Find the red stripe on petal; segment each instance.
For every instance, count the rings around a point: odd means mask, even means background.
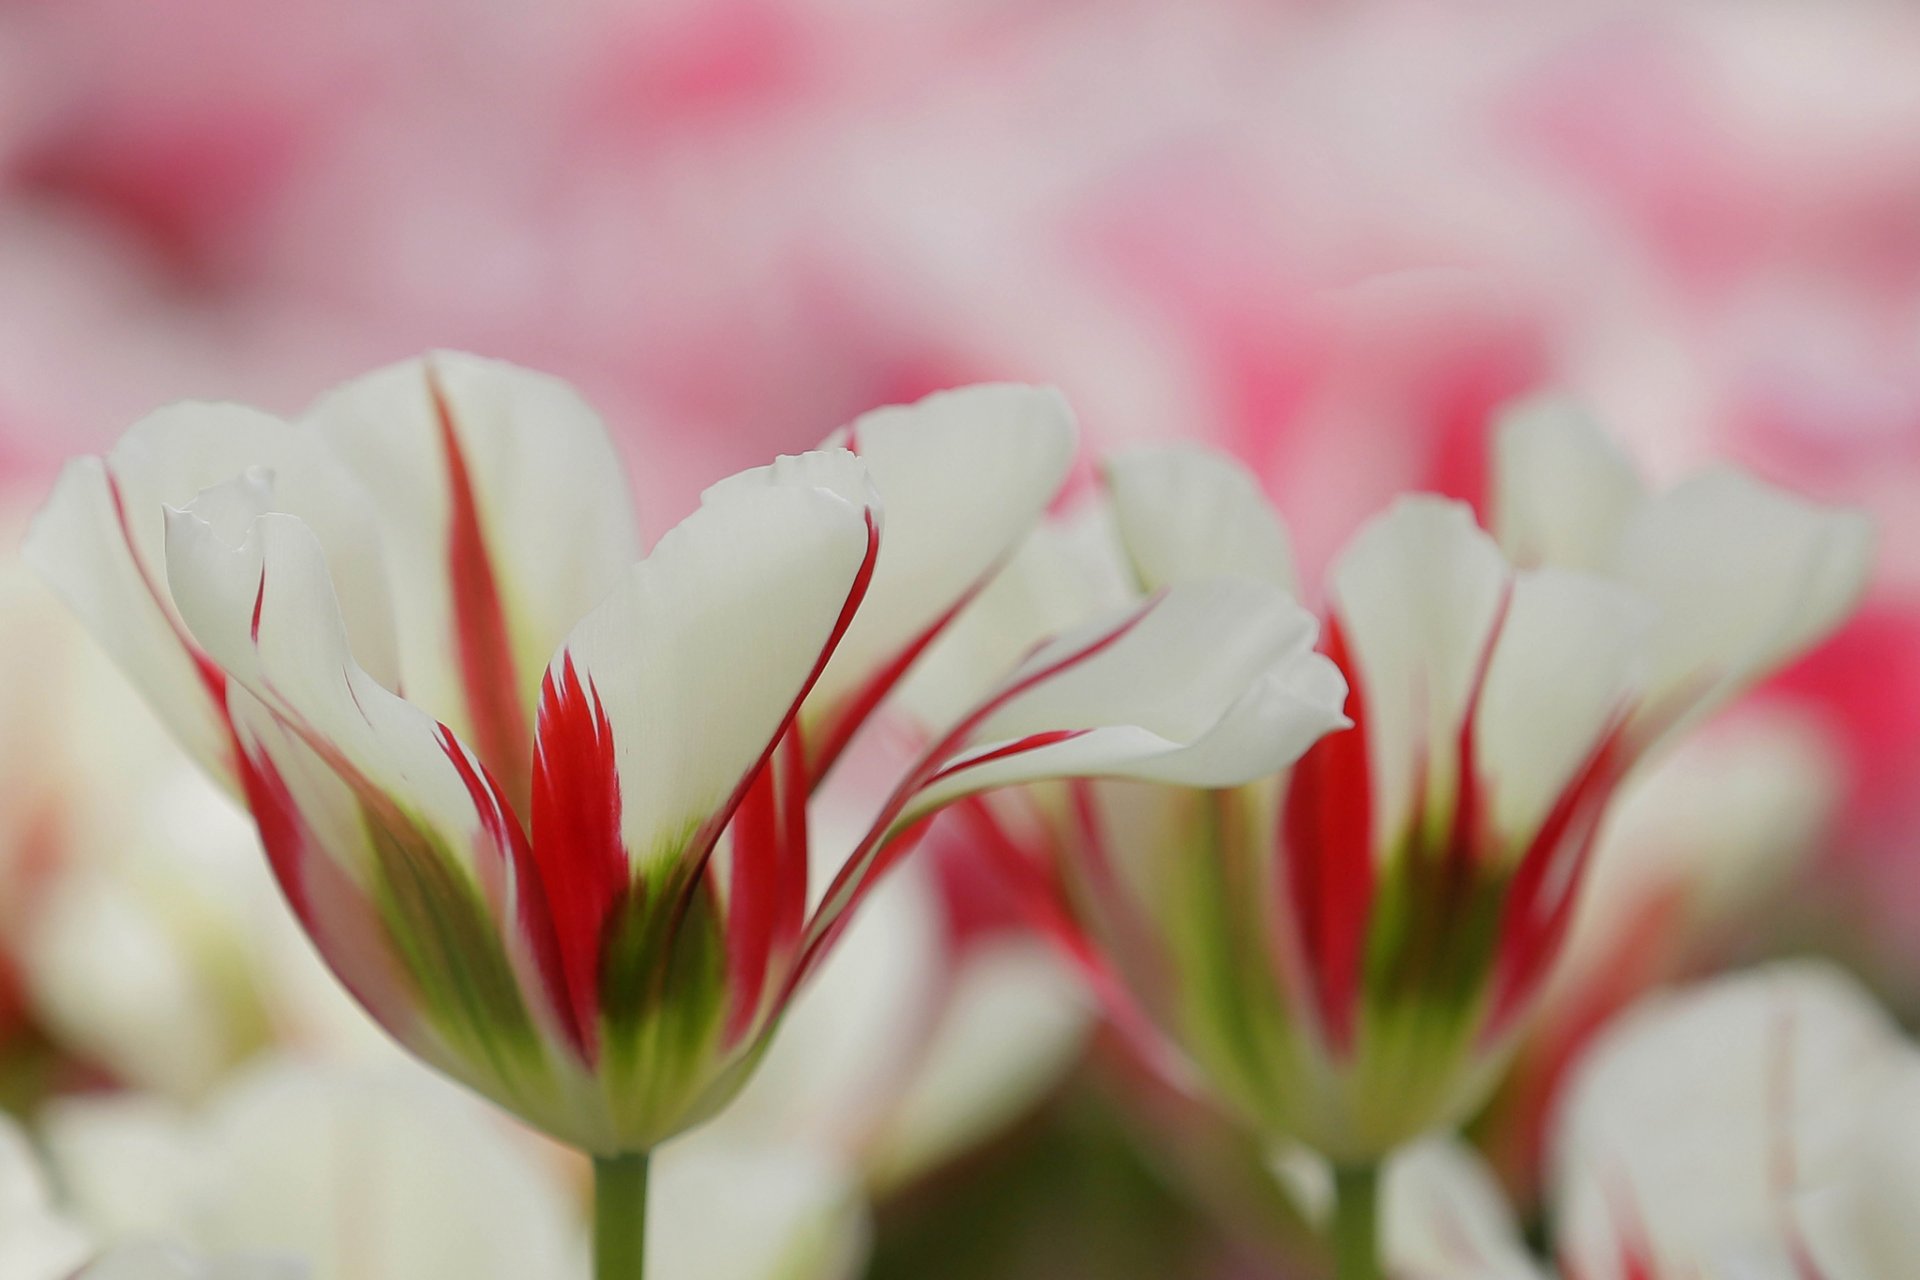
[[[705,872],[715,845],[735,818],[750,789],[768,766],[780,744],[795,732],[799,712],[851,624],[868,591],[879,555],[880,529],[873,509],[863,511],[868,541],[863,561],[850,586],[843,607],[812,669],[785,713],[780,725],[753,767],[744,775],[734,792],[708,817],[688,844],[686,883],[674,907],[674,917],[669,928],[669,936],[675,936],[703,886]],[[797,797],[790,797],[786,803],[800,805],[804,821],[805,795],[811,791],[814,775],[809,771]]]
[[[848,915],[887,867],[891,866],[911,844],[903,832],[892,837],[902,848],[883,858],[883,845],[913,798],[937,777],[950,777],[964,771],[964,765],[949,770],[945,767],[967,742],[968,738],[1000,709],[1032,689],[1097,657],[1131,633],[1163,600],[1164,592],[1149,599],[1119,624],[1096,639],[1012,683],[975,707],[922,757],[918,765],[896,786],[858,847],[835,876],[809,924],[803,952],[782,996],[783,1002],[828,951]],[[1030,736],[1013,745],[1015,750],[1030,750],[1076,731],[1053,731]],[[988,754],[998,759],[1011,752],[1001,749]],[[928,814],[917,825],[923,828]]]
[[[246,751],[235,741],[241,784],[273,873],[283,895],[306,934],[352,998],[395,1037],[408,1043],[414,1023],[410,1002],[397,976],[390,945],[366,896],[327,852],[301,812],[288,784],[264,753]]]
[[[612,726],[592,687],[583,683],[569,655],[563,655],[557,674],[551,669],[543,682],[532,786],[532,859],[555,932],[559,969],[563,975],[571,1024],[589,1061],[597,1051],[601,949],[610,911],[628,888],[632,873],[621,830],[622,803]]]
[[[790,952],[805,914],[808,848],[806,823],[807,769],[804,749],[796,723],[782,740],[773,759],[758,771],[729,829],[731,857],[727,936],[727,961],[731,1001],[725,1037],[730,1048],[753,1025],[762,1001],[770,965],[779,953]]]
[[[819,744],[814,752],[810,770],[815,781],[825,776],[856,733],[905,674],[962,609],[974,599],[987,580],[993,576],[990,572],[971,588],[925,630],[844,699],[840,706],[833,708],[819,733]]]
[[[1503,907],[1494,981],[1494,996],[1483,1038],[1490,1041],[1504,1034],[1542,984],[1570,924],[1589,857],[1598,835],[1601,813],[1630,760],[1624,747],[1622,727],[1618,725],[1605,737],[1559,797],[1517,867]]]
[[[1322,738],[1293,769],[1281,815],[1282,878],[1289,891],[1318,1020],[1330,1046],[1339,1053],[1350,1052],[1355,1038],[1362,973],[1376,879],[1368,740],[1362,690],[1342,627],[1336,618],[1327,625],[1326,652],[1347,678],[1350,692],[1345,710],[1354,727]]]
[[[484,885],[505,878],[507,894],[488,893],[489,903],[504,928],[518,928],[534,961],[549,1007],[554,1011],[569,1042],[585,1061],[590,1058],[589,1025],[581,1022],[578,1009],[569,998],[565,969],[560,954],[558,931],[531,845],[518,817],[509,809],[496,781],[477,765],[445,725],[438,726],[441,747],[465,786],[480,819],[484,843],[476,852],[476,868]]]
[[[531,738],[500,587],[479,511],[479,503],[449,400],[432,365],[427,366],[427,384],[436,417],[445,465],[448,496],[447,563],[457,657],[470,727],[469,738],[491,775],[504,780],[516,807],[526,800]]]
[[[231,728],[226,699],[227,678],[223,670],[206,655],[176,618],[170,593],[162,590],[152,572],[139,554],[124,496],[116,477],[107,469],[105,477],[117,524],[129,557],[148,595],[167,622],[176,639],[192,661],[201,682],[221,719]],[[235,769],[244,773],[245,765],[235,744]]]

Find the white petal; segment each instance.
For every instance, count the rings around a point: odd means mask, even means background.
[[[11,1118],[0,1112],[0,1275],[13,1280],[66,1280],[89,1258],[93,1247],[80,1228],[52,1208],[48,1183],[23,1132]]]
[[[1347,690],[1336,668],[1312,649],[1317,622],[1279,589],[1247,578],[1217,578],[1177,586],[1119,618],[1087,624],[1041,648],[1004,681],[995,709],[968,735],[974,749],[917,799],[916,813],[984,787],[1062,776],[1136,777],[1208,787],[1238,785],[1284,769],[1326,732],[1346,724],[1340,710]],[[1074,734],[1046,745],[1020,747],[1035,735]]]
[[[1415,808],[1417,781],[1424,776],[1436,812],[1449,812],[1457,784],[1458,736],[1511,577],[1507,562],[1464,505],[1426,497],[1407,497],[1363,527],[1336,562],[1330,579],[1334,611],[1354,663],[1368,733],[1376,844],[1387,848],[1405,829]]]
[[[203,490],[231,481],[252,469],[271,492],[273,508],[298,514],[313,528],[335,569],[355,655],[380,680],[395,680],[394,643],[384,568],[367,497],[349,475],[308,435],[267,414],[229,404],[182,404],[158,411],[131,429],[106,460],[80,459],[68,466],[27,540],[26,555],[38,571],[56,586],[198,760],[235,786],[225,717],[184,644],[188,637],[171,600],[164,546],[166,508],[185,505]]]
[[[868,1230],[865,1206],[852,1171],[837,1159],[803,1148],[743,1144],[703,1130],[665,1145],[657,1154],[650,1188],[649,1273],[681,1280],[739,1280],[750,1276],[798,1280],[849,1280],[860,1272],[867,1253]]]
[[[503,776],[530,766],[532,719],[546,662],[573,625],[606,595],[640,552],[624,470],[597,415],[563,381],[497,361],[443,352],[376,371],[329,393],[305,418],[373,495],[393,577],[401,648],[401,689],[470,744]],[[479,648],[505,629],[505,689],[471,693],[462,654],[472,655],[475,682],[486,683],[487,657]],[[516,725],[524,730],[524,759],[503,763],[504,743]],[[478,525],[478,549],[461,540],[461,516],[468,501]],[[475,575],[491,579],[499,607],[491,608]],[[482,745],[497,734],[503,746]]]
[[[1650,1249],[1659,1274],[1689,1274],[1725,1257],[1789,1259],[1796,1225],[1789,1205],[1801,1184],[1830,1181],[1836,1160],[1846,1160],[1858,1107],[1874,1098],[1912,1053],[1891,1022],[1850,979],[1823,964],[1784,964],[1717,981],[1648,1005],[1625,1018],[1593,1050],[1573,1082],[1557,1139],[1554,1164],[1560,1247],[1579,1275],[1618,1280],[1623,1241],[1637,1241]]]
[[[359,666],[349,649],[324,550],[310,529],[293,516],[268,512],[243,525],[230,509],[240,491],[238,486],[222,486],[186,510],[170,513],[167,546],[169,570],[180,611],[197,641],[229,675],[276,714],[298,728],[314,732],[377,785],[405,799],[409,807],[444,832],[468,832],[478,827],[471,795],[450,758],[435,721],[417,706],[384,688]],[[241,533],[241,542],[230,542],[221,533]]]
[[[990,1136],[1016,1118],[1059,1079],[1083,1045],[1093,1014],[1076,977],[1066,971],[1059,957],[1034,938],[1012,935],[977,943],[959,959],[945,1007],[903,1099],[895,1107],[871,1161],[877,1179],[900,1186]]]
[[[118,1246],[85,1268],[76,1280],[300,1280],[313,1274],[306,1265],[294,1259],[242,1257],[209,1260],[169,1244],[140,1242]]]
[[[539,1091],[493,1072],[531,1070],[530,1061],[477,1051],[514,1030],[501,1024],[526,1019],[551,1045],[565,1029],[556,971],[528,929],[523,904],[532,879],[520,826],[469,750],[419,708],[375,682],[349,654],[322,547],[303,523],[282,513],[259,514],[236,547],[221,536],[237,531],[241,486],[212,491],[193,508],[170,515],[167,550],[176,599],[195,637],[235,682],[228,701],[239,740],[255,766],[285,788],[293,811],[282,825],[255,808],[282,883],[319,949],[356,997],[390,1033],[431,1062],[497,1098],[505,1091],[550,1105],[558,1099],[543,1077]],[[462,945],[498,940],[499,954],[448,954],[425,910],[439,917],[462,912]],[[590,1120],[542,1112],[541,1124],[570,1133]],[[296,838],[275,847],[278,826],[297,826]],[[404,955],[411,983],[395,967]],[[445,876],[428,888],[420,878]]]
[[[63,1103],[49,1125],[63,1177],[89,1193],[103,1227],[114,1232],[162,1230],[215,1255],[290,1255],[312,1260],[316,1276],[377,1280],[475,1280],[582,1275],[573,1204],[546,1152],[476,1100],[406,1062],[389,1059],[377,1067],[349,1068],[273,1059],[236,1078],[198,1112],[173,1119],[171,1168],[163,1184],[174,1198],[144,1209],[125,1200],[140,1191],[129,1170],[146,1166],[150,1181],[167,1167],[137,1153],[159,1140],[139,1110],[113,1099]],[[100,1203],[97,1188],[117,1182],[119,1207]]]
[[[1476,753],[1483,783],[1491,790],[1494,829],[1513,842],[1517,857],[1575,775],[1622,721],[1639,686],[1644,663],[1644,641],[1652,622],[1652,608],[1632,593],[1591,575],[1547,569],[1518,574],[1492,655],[1475,717]]]
[[[931,732],[946,728],[986,697],[1016,665],[1048,638],[1137,602],[1138,595],[1122,562],[1105,512],[1093,507],[1069,519],[1045,522],[1033,531],[1007,564],[938,638],[901,688],[901,702]]]
[[[700,509],[674,529],[574,631],[554,666],[557,680],[570,662],[581,687],[593,693],[611,725],[627,852],[640,863],[676,855],[692,829],[722,808],[778,735],[835,633],[870,551],[869,510],[839,495],[859,491],[857,461],[840,452],[748,474],[755,478],[716,488]],[[841,477],[833,488],[813,487],[826,467]]]
[[[1492,1173],[1472,1149],[1459,1142],[1429,1139],[1397,1153],[1386,1168],[1382,1193],[1384,1252],[1394,1275],[1410,1280],[1538,1280],[1546,1274],[1525,1250],[1515,1216]]]
[[[1015,550],[1058,490],[1074,457],[1075,433],[1070,409],[1056,391],[1013,385],[984,385],[937,393],[913,405],[889,407],[866,414],[830,438],[824,447],[852,447],[867,464],[888,512],[884,545],[866,601],[809,701],[807,720],[830,719],[918,642]]]
[[[1859,601],[1870,569],[1872,533],[1868,521],[1860,514],[1819,507],[1730,470],[1699,474],[1643,506],[1627,524],[1617,554],[1615,576],[1650,599],[1662,611],[1653,640],[1651,714],[1666,717],[1713,706],[1801,652],[1835,629]]]
[[[920,1032],[937,1013],[947,960],[938,890],[922,861],[914,860],[878,885],[819,969],[788,1008],[753,1079],[710,1128],[742,1140],[795,1140],[855,1157],[880,1119],[892,1112],[911,1077],[922,1047]],[[841,848],[834,860],[821,859],[829,874],[847,852]],[[818,833],[818,801],[812,821]]]
[[[1601,571],[1609,570],[1622,528],[1647,495],[1634,466],[1584,412],[1566,402],[1543,398],[1518,405],[1502,415],[1496,438],[1493,525],[1503,548],[1515,563]]]
[[[1804,1190],[1793,1205],[1809,1252],[1823,1280],[1893,1280],[1908,1273],[1920,1252],[1920,1216],[1914,1212],[1914,1188],[1920,1185],[1920,1059],[1917,1055],[1897,1072],[1894,1080],[1867,1105],[1861,1107],[1857,1128],[1843,1136],[1845,1167],[1837,1171],[1830,1182]]]
[[[1631,778],[1611,806],[1576,906],[1574,925],[1554,980],[1561,992],[1616,981],[1604,967],[1644,928],[1648,904],[1681,901],[1687,914],[1679,927],[1711,929],[1768,899],[1816,852],[1843,795],[1842,753],[1813,714],[1778,705],[1742,709],[1733,719],[1717,718]]]
[[[1106,478],[1118,534],[1142,587],[1150,591],[1176,582],[1224,574],[1239,574],[1267,581],[1289,591],[1296,590],[1288,536],[1256,479],[1244,466],[1227,455],[1191,446],[1133,450],[1114,457],[1106,466]]]

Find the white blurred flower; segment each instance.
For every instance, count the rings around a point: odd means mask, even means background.
[[[176,1240],[218,1256],[301,1258],[311,1264],[313,1280],[560,1280],[587,1276],[583,1167],[578,1158],[510,1122],[390,1049],[381,1060],[342,1065],[275,1056],[236,1076],[195,1109],[129,1094],[58,1101],[44,1113],[50,1162],[67,1194],[66,1210],[105,1243]],[[653,1273],[689,1280],[845,1280],[863,1256],[866,1218],[856,1183],[832,1157],[803,1148],[702,1133],[663,1148],[655,1163],[649,1250]]]
[[[1572,1280],[1904,1280],[1920,1247],[1914,1178],[1920,1173],[1920,1049],[1844,974],[1822,963],[1791,961],[1720,979],[1647,1003],[1626,1018],[1597,1045],[1578,1076],[1558,1124],[1550,1214],[1553,1253]],[[1385,1235],[1388,1255],[1404,1280],[1482,1280],[1546,1275],[1528,1256],[1514,1218],[1484,1166],[1465,1147],[1426,1145],[1403,1154],[1388,1174]]]

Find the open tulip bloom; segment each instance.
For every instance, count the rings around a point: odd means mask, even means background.
[[[1304,1141],[1347,1172],[1342,1275],[1374,1275],[1371,1170],[1397,1145],[1461,1121],[1485,1098],[1537,999],[1568,928],[1596,833],[1620,779],[1650,747],[1821,637],[1843,618],[1862,589],[1870,542],[1862,518],[1813,506],[1727,470],[1710,471],[1656,495],[1577,414],[1542,404],[1514,413],[1499,433],[1494,534],[1483,531],[1464,504],[1407,496],[1363,528],[1330,570],[1324,648],[1351,686],[1351,730],[1325,735],[1288,772],[1230,791],[1086,780],[972,799],[953,814],[1029,888],[1034,910],[1090,973],[1149,1051],[1273,1141]],[[1123,456],[1108,467],[1104,503],[1079,521],[1043,528],[922,671],[919,705],[938,707],[982,683],[972,665],[1065,612],[1187,581],[1258,578],[1282,589],[1293,582],[1286,536],[1249,475],[1225,459],[1189,450]]]
[[[249,806],[287,900],[324,958],[361,1004],[410,1051],[552,1135],[597,1157],[600,1274],[639,1273],[648,1150],[720,1109],[744,1084],[789,1000],[871,884],[937,808],[987,787],[1072,774],[1116,774],[1219,787],[1274,772],[1340,716],[1341,680],[1312,648],[1313,624],[1282,590],[1255,581],[1204,581],[1133,602],[1039,644],[940,729],[880,806],[871,829],[824,892],[809,887],[806,801],[848,741],[943,626],[1020,541],[1060,486],[1076,447],[1069,412],[1054,393],[1011,386],[975,387],[863,416],[820,449],[727,479],[641,559],[620,467],[595,416],[563,383],[498,363],[441,354],[370,374],[325,398],[297,425],[233,405],[175,405],[137,424],[108,457],[71,463],[30,536],[29,551],[200,761]]]

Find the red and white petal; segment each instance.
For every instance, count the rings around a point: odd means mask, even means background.
[[[171,598],[164,545],[166,508],[190,503],[202,491],[256,469],[275,509],[298,513],[316,533],[333,565],[354,654],[383,682],[395,679],[394,638],[384,567],[367,497],[354,480],[307,435],[272,416],[232,404],[180,404],[155,412],[131,429],[106,459],[84,458],[69,464],[26,541],[25,554],[82,618],[199,762],[232,788],[238,790],[222,690],[197,659],[197,649]]]
[[[1177,582],[1226,574],[1244,574],[1294,592],[1295,580],[1290,542],[1277,514],[1252,473],[1230,456],[1191,446],[1132,450],[1112,458],[1104,469],[1118,535],[1142,589],[1150,591]]]
[[[1114,615],[1139,601],[1127,567],[1121,563],[1105,512],[1092,508],[1066,520],[1050,521],[1035,528],[1009,561],[939,636],[901,686],[901,700],[918,722],[936,734],[953,724],[984,699],[1041,643],[1090,620]]]
[[[1807,1244],[1795,1203],[1803,1186],[1828,1184],[1851,1160],[1856,1121],[1914,1056],[1897,1029],[1850,978],[1824,964],[1784,964],[1721,980],[1653,1003],[1628,1016],[1593,1049],[1571,1087],[1555,1145],[1554,1180],[1560,1250],[1573,1274],[1594,1280],[1632,1280],[1641,1275],[1719,1274],[1714,1263],[1736,1255],[1791,1275]]]
[[[1521,404],[1504,413],[1497,430],[1494,464],[1493,526],[1502,546],[1515,564],[1603,571],[1611,569],[1615,547],[1627,522],[1647,496],[1634,465],[1581,409],[1557,399],[1543,398]]]
[[[1361,529],[1336,562],[1331,575],[1332,604],[1366,711],[1375,847],[1392,848],[1421,812],[1451,813],[1459,782],[1458,743],[1511,583],[1511,569],[1490,537],[1480,530],[1466,505],[1418,495],[1401,499]]]
[[[1795,656],[1831,632],[1853,610],[1863,592],[1871,565],[1872,531],[1865,515],[1814,504],[1729,469],[1699,474],[1644,505],[1625,526],[1616,555],[1613,575],[1651,600],[1662,612],[1652,643],[1648,723],[1656,732],[1683,715],[1702,713]]]
[[[375,1016],[424,1056],[497,1097],[505,1082],[471,1057],[491,1036],[532,1030],[582,1046],[578,1029],[567,1023],[551,922],[519,820],[472,753],[431,716],[375,681],[350,653],[323,551],[312,531],[293,516],[266,512],[246,521],[246,505],[260,496],[243,481],[210,491],[190,509],[169,515],[167,561],[180,611],[197,641],[239,688],[229,697],[237,736],[246,752],[248,796],[281,884],[323,953]],[[419,995],[418,1017],[395,1005],[404,989]],[[454,1045],[443,1051],[420,1029],[428,1022]],[[456,936],[485,954],[454,953]],[[457,998],[435,1002],[436,987],[457,992]],[[392,975],[405,954],[406,983]],[[500,1100],[527,1113],[518,1097]],[[376,919],[375,898],[389,903]],[[509,1027],[487,1025],[493,1014]]]
[[[652,876],[689,854],[700,857],[731,818],[756,770],[768,758],[852,614],[878,555],[877,517],[839,495],[861,490],[859,462],[845,452],[785,463],[716,490],[576,628],[548,672],[541,708],[533,805],[533,843],[553,902],[573,996],[583,1014],[595,1007],[601,929],[612,904],[638,876]],[[831,488],[782,483],[782,478],[833,479]]]
[[[1643,679],[1646,639],[1655,617],[1649,604],[1629,591],[1589,574],[1547,569],[1518,574],[1491,656],[1473,721],[1473,752],[1479,786],[1490,796],[1492,832],[1500,847],[1517,858],[1563,794],[1623,721]]]
[[[306,422],[360,479],[375,500],[394,583],[402,684],[407,696],[470,744],[520,803],[531,768],[534,714],[547,661],[572,626],[610,591],[640,551],[624,470],[597,415],[563,381],[501,362],[442,352],[375,371],[327,395],[308,412]]]
[[[1119,617],[1087,624],[1045,645],[1012,673],[966,729],[961,751],[915,799],[910,812],[922,812],[981,789],[1062,776],[1131,777],[1206,788],[1238,785],[1285,769],[1322,735],[1347,723],[1341,713],[1347,687],[1336,666],[1312,650],[1318,624],[1284,592],[1247,578],[1217,578],[1173,587]]]
[[[886,543],[865,602],[810,698],[804,715],[811,752],[826,764],[873,705],[890,689],[926,642],[982,582],[1011,555],[1063,484],[1074,455],[1076,435],[1071,412],[1057,391],[1014,385],[983,385],[937,393],[913,405],[888,407],[867,414],[829,438],[824,447],[851,448],[866,463],[887,510]]]

